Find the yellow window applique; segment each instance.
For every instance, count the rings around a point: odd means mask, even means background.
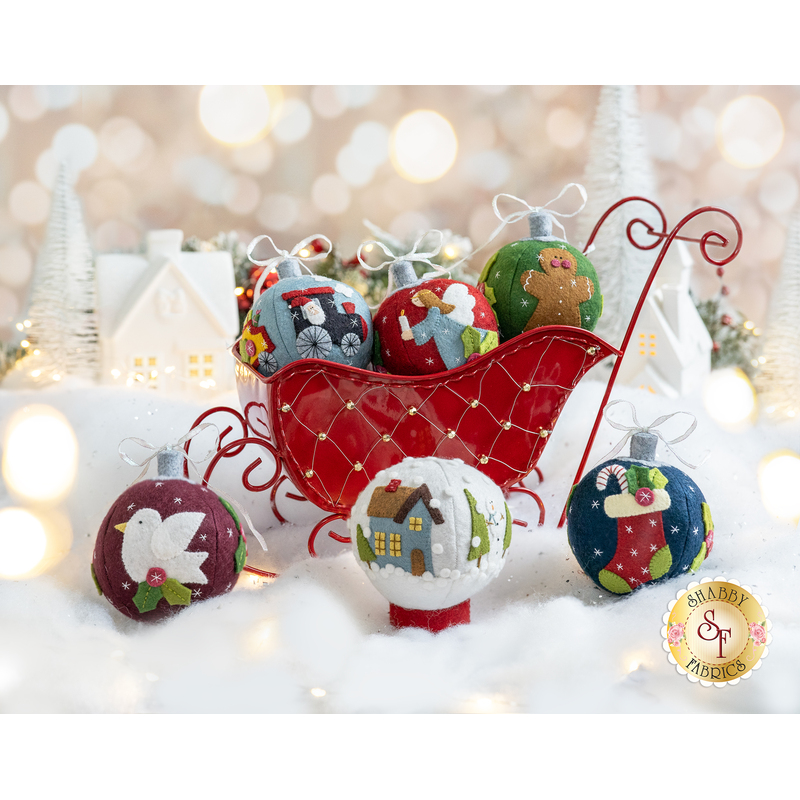
[[[413,531],[422,531],[422,518],[416,517],[409,517],[409,529]]]
[[[197,364],[200,358],[196,355],[190,355],[188,358],[189,363],[192,364]]]
[[[190,369],[189,372],[189,377],[198,377],[199,371],[196,369]]]
[[[134,365],[135,367],[139,367],[143,366],[143,358],[141,357],[138,357],[134,358]]]
[[[155,357],[149,357],[148,360],[148,366],[152,367],[157,366],[157,358]]]
[[[203,358],[204,363],[209,364],[209,363],[213,363],[213,355],[209,354],[205,354]]]
[[[395,557],[399,557],[402,555],[401,546],[401,535],[396,533],[390,533],[390,556]]]
[[[385,532],[375,531],[375,555],[386,555],[386,536]]]

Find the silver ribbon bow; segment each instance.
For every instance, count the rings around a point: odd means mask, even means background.
[[[388,266],[401,261],[418,262],[425,263],[434,268],[435,272],[424,274],[424,278],[446,273],[450,274],[451,267],[444,270],[430,260],[440,252],[444,239],[444,234],[439,229],[432,229],[422,234],[415,242],[411,250],[404,254],[396,255],[379,240],[368,240],[359,245],[356,255],[358,260],[362,267],[370,271],[379,271]],[[376,266],[370,266],[362,259],[362,249],[368,245],[376,245],[390,258]],[[439,243],[431,252],[417,252],[423,241],[429,234],[439,234]],[[391,294],[393,286],[392,273],[390,269],[387,285],[386,297]],[[364,219],[364,224],[374,232],[379,230],[368,221]]]
[[[254,304],[258,297],[269,272],[282,261],[287,258],[295,258],[311,274],[311,270],[306,266],[305,261],[313,261],[327,257],[333,249],[333,244],[326,236],[319,234],[311,235],[295,245],[291,251],[280,250],[269,235],[264,234],[256,237],[251,241],[247,249],[247,256],[251,263],[264,268],[254,288],[253,299]],[[268,240],[278,254],[265,260],[253,259],[252,254],[256,246],[264,239]],[[311,243],[317,239],[324,240],[328,245],[327,251],[300,257],[299,253]]]
[[[128,437],[119,443],[118,452],[121,459],[128,464],[137,467],[143,467],[142,471],[132,483],[138,482],[146,475],[150,464],[161,452],[174,451],[186,460],[189,469],[193,468],[200,483],[203,482],[198,465],[208,460],[219,448],[219,430],[214,423],[202,423],[174,442],[158,447],[138,437]],[[216,433],[214,445],[201,459],[192,459],[183,447],[186,443],[207,428],[213,428]],[[262,547],[266,552],[267,546],[263,537],[254,526],[248,512],[236,501],[215,487],[205,484],[209,489],[226,500],[242,515],[250,529]],[[133,459],[124,451],[123,446],[128,440],[151,452],[146,458],[138,462]]]
[[[688,438],[695,431],[697,424],[697,418],[689,412],[680,411],[658,417],[650,425],[644,426],[638,421],[634,405],[628,401],[619,399],[608,403],[603,412],[605,418],[609,425],[618,430],[626,431],[625,435],[612,451],[597,462],[609,460],[616,456],[635,433],[644,432],[653,434],[661,440],[669,451],[682,463],[691,469],[695,469],[704,463],[709,454],[707,452],[698,465],[693,465],[681,457],[671,446]],[[682,434],[669,440],[656,428],[668,420],[682,414],[689,416],[692,421],[687,430]],[[608,416],[609,409],[618,404],[624,404],[630,406],[633,426],[625,425],[614,421]]]

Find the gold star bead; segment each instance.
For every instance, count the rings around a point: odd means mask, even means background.
[[[285,413],[286,412],[290,411],[290,405],[286,403],[284,403],[281,407],[281,411]]]
[[[525,392],[529,392],[531,388],[530,384],[529,383],[525,383],[524,385],[523,383],[522,390]]]
[[[416,414],[418,412],[417,411],[416,407],[413,407],[413,406],[408,409],[408,414],[412,416]]]
[[[540,430],[539,434],[541,438],[546,438],[549,436],[550,432],[549,430],[543,429],[541,430]]]
[[[345,405],[347,409],[351,410],[355,408],[355,404],[352,400],[348,400]]]
[[[503,429],[505,430],[509,430],[512,426],[512,424],[508,421],[503,421],[501,424]]]
[[[309,479],[313,477],[314,473],[313,470],[308,469],[305,473],[304,472],[305,477]]]
[[[389,434],[385,434],[381,437],[384,442],[388,442],[391,440],[391,436]]]
[[[588,348],[586,352],[591,356],[594,356],[597,352],[598,351],[598,347],[596,346],[592,346]]]
[[[470,406],[473,408],[477,408],[479,404],[479,401],[477,400],[473,400],[470,402]]]
[[[489,458],[485,455],[483,455],[479,457],[479,462],[482,464],[487,464],[489,460]]]
[[[447,434],[447,438],[451,439],[455,437],[456,435],[455,431],[451,429],[448,429]]]
[[[323,441],[327,439],[327,435],[325,432],[322,432],[318,433],[318,439],[321,441]]]
[[[363,465],[359,462],[355,462],[353,466],[354,470],[356,471],[360,471],[363,469]]]

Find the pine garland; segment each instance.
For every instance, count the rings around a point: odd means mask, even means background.
[[[756,377],[756,387],[766,412],[774,419],[794,418],[800,411],[800,326],[798,322],[798,309],[800,305],[800,212],[795,212],[789,227],[785,252],[778,281],[773,291],[761,358],[762,365]]]

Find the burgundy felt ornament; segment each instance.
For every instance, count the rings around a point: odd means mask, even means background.
[[[440,372],[457,367],[497,347],[499,342],[496,317],[484,295],[476,288],[460,281],[439,277],[418,279],[410,261],[400,259],[391,264],[390,271],[397,288],[386,297],[374,316],[375,343],[373,361],[376,366],[397,375],[424,375]]]
[[[230,504],[209,489],[182,477],[183,450],[167,449],[157,454],[158,475],[155,479],[138,481],[122,493],[109,510],[99,530],[94,550],[91,571],[98,591],[118,610],[130,618],[150,622],[161,620],[196,602],[226,593],[233,588],[245,564],[247,551],[245,537],[239,519]]]

